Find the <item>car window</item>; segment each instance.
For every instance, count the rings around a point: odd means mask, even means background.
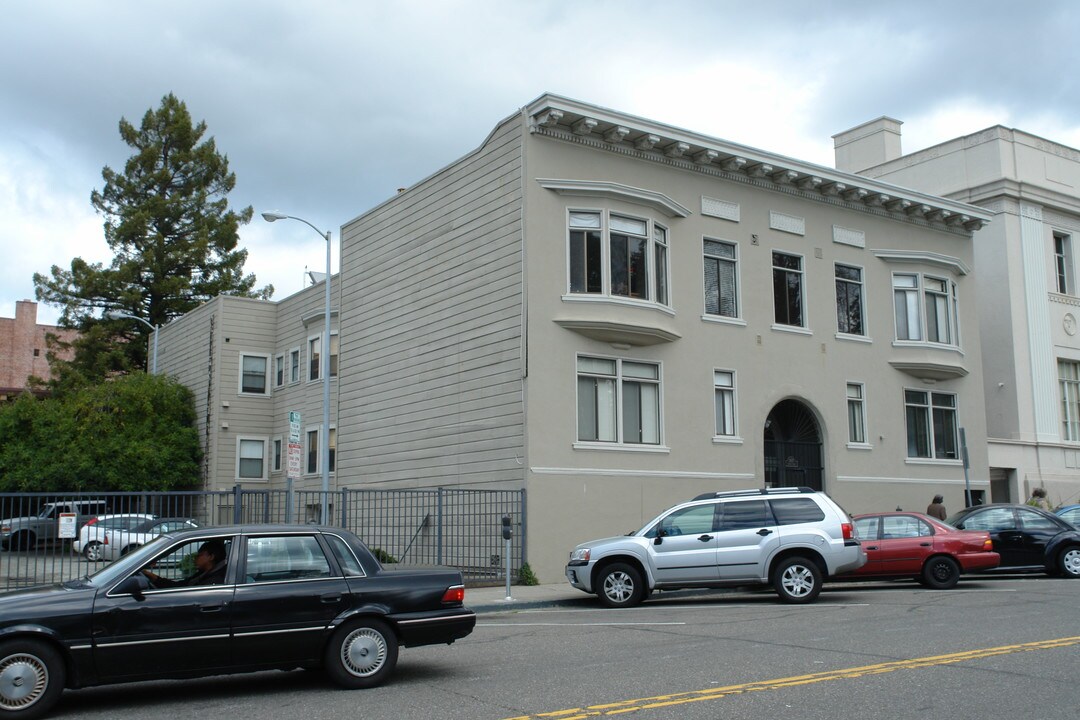
[[[911,538],[930,535],[931,533],[928,525],[911,516],[883,516],[882,539],[890,539]]]
[[[351,577],[362,576],[366,575],[363,570],[351,549],[347,545],[343,539],[335,535],[324,535],[345,575]]]
[[[774,515],[779,525],[784,525],[815,522],[819,522],[825,519],[825,514],[812,498],[785,498],[783,499],[773,499],[769,501]]]
[[[1034,511],[1023,509],[1018,509],[1017,513],[1020,520],[1021,529],[1030,530],[1051,531],[1056,532],[1060,529],[1054,521]]]
[[[1012,508],[989,508],[983,511],[971,514],[961,522],[961,528],[969,530],[983,530],[991,532],[1014,529],[1016,523]]]
[[[765,500],[752,500],[750,501],[730,501],[723,503],[722,514],[720,528],[723,531],[758,528],[773,524],[768,518]]]
[[[209,572],[217,567],[219,563],[200,567],[198,556],[202,547],[214,541],[225,547],[225,558],[221,562],[226,563],[231,552],[232,537],[222,537],[220,538],[200,538],[175,546],[167,553],[158,557],[139,570],[151,570],[153,575],[163,578],[164,582],[152,583],[152,588],[161,589],[178,586],[195,586],[222,583],[225,576],[224,571],[220,570],[217,577],[204,582],[199,579],[204,576],[209,576]]]
[[[863,540],[875,540],[879,539],[879,517],[872,517],[860,518],[855,520],[856,536]]]
[[[294,536],[257,536],[248,539],[245,578],[247,583],[272,582],[312,579],[331,576],[330,566],[320,545],[314,535]]]
[[[1080,522],[1080,508],[1074,508],[1061,513],[1060,517],[1071,524],[1076,525]]]
[[[692,535],[711,532],[715,530],[714,518],[715,514],[715,502],[710,504],[687,507],[671,513],[661,521],[660,526],[666,535],[674,536],[681,535]]]

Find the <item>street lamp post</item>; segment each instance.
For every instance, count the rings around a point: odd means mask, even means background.
[[[151,373],[157,375],[157,358],[158,338],[160,327],[138,316],[118,310],[109,310],[104,313],[104,316],[111,319],[130,319],[138,321],[142,323],[153,330],[154,334],[152,356]]]
[[[326,262],[324,328],[322,343],[322,353],[321,370],[323,385],[323,426],[320,435],[321,476],[322,482],[321,525],[328,525],[329,461],[330,403],[330,368],[331,298],[331,231],[324,233],[311,223],[302,218],[275,212],[263,212],[262,217],[268,222],[274,222],[278,220],[291,219],[304,223],[317,232],[326,241]]]

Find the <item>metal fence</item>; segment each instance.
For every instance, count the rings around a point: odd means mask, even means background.
[[[96,572],[104,563],[86,559],[79,538],[82,526],[93,517],[115,514],[142,514],[165,518],[191,518],[201,526],[278,523],[309,524],[318,522],[326,502],[330,524],[356,533],[385,564],[448,565],[460,569],[470,586],[495,585],[505,581],[506,561],[501,519],[510,516],[513,530],[511,545],[511,582],[516,582],[525,557],[525,492],[521,490],[339,490],[326,493],[309,491],[250,489],[238,486],[228,491],[68,494],[0,494],[0,589],[5,591],[44,583],[61,582]],[[60,537],[74,529],[75,539]]]

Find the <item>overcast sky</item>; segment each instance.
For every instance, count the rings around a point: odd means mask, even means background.
[[[32,273],[68,266],[74,257],[107,264],[112,258],[88,198],[103,186],[102,167],[121,170],[130,153],[116,129],[121,116],[135,124],[170,91],[185,101],[194,121],[203,120],[238,178],[229,202],[235,209],[253,205],[256,219],[241,229],[240,244],[250,252],[246,268],[281,299],[303,288],[303,268],[324,269],[325,245],[300,222],[266,224],[257,213],[277,209],[333,231],[335,273],[339,226],[477,147],[497,123],[547,91],[821,165],[833,166],[832,134],[885,114],[903,121],[903,150],[909,152],[1000,123],[1080,148],[1080,1],[906,1],[895,3],[761,0],[754,2],[536,0],[375,2],[246,0],[164,3],[147,0],[5,0],[0,31],[0,272],[0,317],[14,317],[16,299],[34,299]],[[38,322],[54,323],[60,311],[40,304]]]

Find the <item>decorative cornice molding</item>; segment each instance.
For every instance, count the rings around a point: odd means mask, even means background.
[[[545,94],[524,110],[531,133],[753,186],[942,231],[969,236],[992,219],[990,214],[975,206],[895,186],[861,175],[854,175],[772,154],[561,97]]]

